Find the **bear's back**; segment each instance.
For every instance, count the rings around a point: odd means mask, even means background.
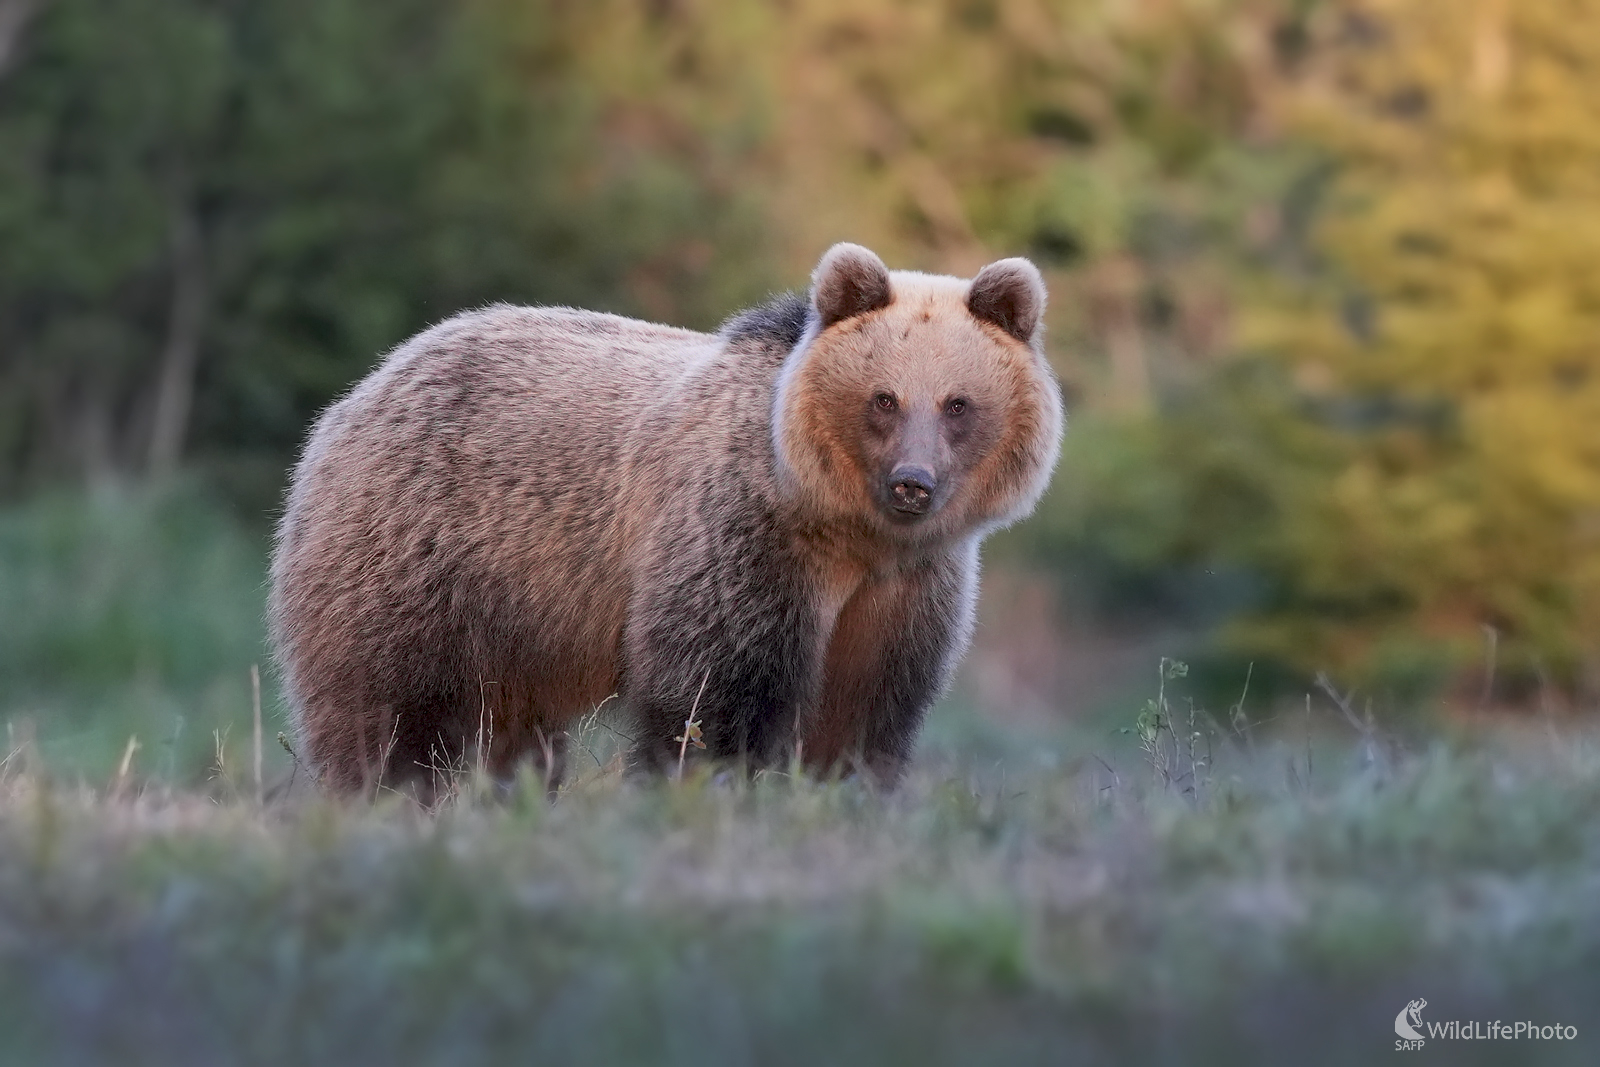
[[[564,309],[498,306],[457,316],[410,339],[317,421],[295,479],[295,488],[337,482],[342,492],[384,498],[391,513],[397,500],[424,490],[449,498],[451,508],[487,507],[502,493],[518,493],[526,504],[548,509],[566,497],[612,483],[619,472],[619,451],[630,432],[716,352],[714,337],[605,314]],[[414,513],[394,515],[397,521],[414,522]]]
[[[564,308],[498,306],[460,315],[416,336],[398,349],[328,414],[349,406],[365,409],[380,405],[390,426],[412,423],[421,432],[467,432],[476,418],[500,419],[492,438],[501,447],[508,431],[571,444],[573,434],[612,436],[619,425],[631,423],[715,352],[715,339],[707,334],[600,313]]]

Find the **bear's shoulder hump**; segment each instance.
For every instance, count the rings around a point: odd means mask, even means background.
[[[751,343],[764,347],[774,347],[788,351],[798,344],[805,331],[810,307],[808,298],[800,292],[792,291],[775,296],[763,304],[737,313],[726,320],[717,332],[728,344]]]

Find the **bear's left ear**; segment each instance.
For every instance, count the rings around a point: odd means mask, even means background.
[[[995,324],[1017,339],[1032,344],[1039,330],[1046,301],[1046,290],[1040,271],[1026,258],[1008,258],[991,264],[981,270],[971,283],[966,303],[972,314],[979,319]]]
[[[819,316],[821,328],[826,328],[837,322],[887,306],[892,297],[888,270],[880,258],[866,247],[842,241],[830,248],[824,255],[813,272],[812,299]]]

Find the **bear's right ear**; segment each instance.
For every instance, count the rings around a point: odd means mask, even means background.
[[[840,243],[827,250],[812,274],[812,301],[824,329],[839,321],[887,306],[891,300],[889,272],[881,259],[865,247],[850,243]]]

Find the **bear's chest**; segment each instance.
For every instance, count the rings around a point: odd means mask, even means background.
[[[815,576],[815,588],[817,592],[817,610],[820,623],[819,635],[825,643],[831,634],[844,607],[871,578],[873,569],[862,561],[848,558],[819,560]]]

